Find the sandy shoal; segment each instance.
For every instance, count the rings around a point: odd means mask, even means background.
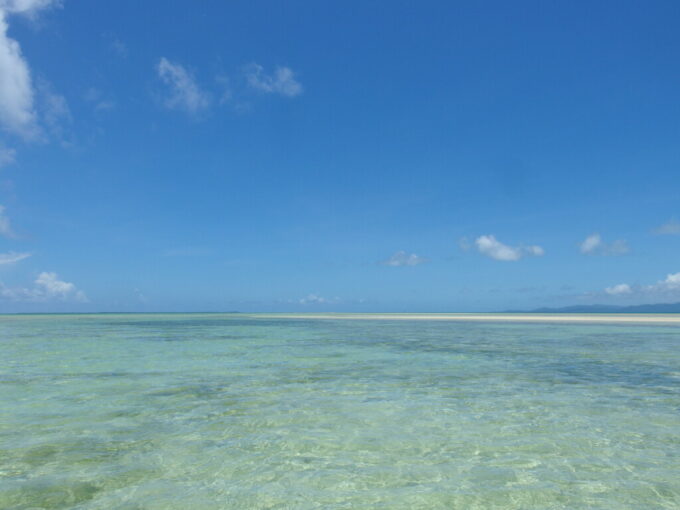
[[[501,313],[497,314],[471,313],[414,314],[392,313],[297,313],[295,314],[256,314],[257,317],[264,318],[323,320],[398,320],[421,321],[468,321],[491,322],[526,322],[555,323],[606,323],[655,324],[680,325],[680,314],[527,314]]]

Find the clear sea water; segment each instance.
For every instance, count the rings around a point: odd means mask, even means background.
[[[219,314],[165,315],[0,316],[0,509],[372,509],[680,509],[680,330],[679,326],[288,319]]]

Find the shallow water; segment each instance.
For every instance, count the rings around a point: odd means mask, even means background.
[[[199,315],[0,316],[0,509],[293,509],[320,508],[451,509],[629,509],[680,508],[680,330],[678,326],[400,321],[309,320],[211,314]]]

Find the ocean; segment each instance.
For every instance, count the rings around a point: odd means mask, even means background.
[[[231,314],[0,315],[0,509],[136,509],[143,510],[272,509],[680,509],[680,326],[653,324],[594,324],[403,320],[343,320]]]

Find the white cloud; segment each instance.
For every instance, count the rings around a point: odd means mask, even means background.
[[[24,60],[19,43],[7,35],[8,26],[5,12],[0,9],[0,125],[4,130],[27,139],[35,138],[39,131],[37,125],[37,116],[34,106],[34,92],[28,63]]]
[[[304,298],[299,299],[300,304],[315,304],[326,303],[327,301],[326,299],[322,297],[315,294],[310,294]]]
[[[605,255],[616,256],[625,254],[629,252],[629,247],[627,241],[623,240],[616,240],[610,243],[605,243],[599,233],[593,233],[587,237],[584,241],[580,243],[580,250],[582,254],[591,255]]]
[[[35,16],[38,11],[60,3],[52,0],[0,0],[0,128],[26,140],[38,139],[41,133],[38,114],[35,103],[35,92],[29,66],[22,53],[19,43],[8,36],[8,16],[12,14],[20,14],[31,17]]]
[[[57,274],[53,272],[41,272],[35,281],[36,287],[42,295],[49,298],[54,297],[61,299],[73,298],[77,301],[86,301],[87,299],[84,293],[76,288],[76,286],[72,283],[59,280]]]
[[[32,254],[23,252],[24,253],[10,252],[7,253],[0,253],[0,265],[6,265],[15,263],[27,258]]]
[[[505,261],[516,261],[526,256],[542,256],[545,252],[543,248],[537,245],[513,247],[506,245],[499,241],[492,235],[484,235],[479,237],[475,240],[475,244],[479,252],[496,260]]]
[[[196,114],[208,108],[210,101],[209,94],[201,89],[193,76],[180,64],[174,63],[163,57],[160,60],[157,66],[157,72],[160,79],[168,86],[169,94],[165,99],[164,103],[167,108],[181,110],[191,114]]]
[[[668,274],[665,279],[660,281],[653,285],[647,287],[646,289],[648,290],[666,292],[671,292],[680,291],[680,272],[672,274]]]
[[[84,292],[80,290],[72,283],[60,280],[55,272],[43,272],[38,275],[32,288],[8,288],[0,283],[0,297],[14,301],[40,302],[55,301],[66,301],[87,302],[88,299]]]
[[[607,295],[614,296],[628,296],[635,297],[646,300],[675,299],[680,298],[680,272],[667,274],[666,278],[650,285],[638,285],[632,286],[624,283],[605,288],[604,291]]]
[[[633,290],[631,289],[630,285],[623,283],[625,284],[620,284],[605,288],[605,292],[610,295],[615,296],[623,295],[632,294]]]
[[[672,217],[669,221],[653,230],[654,234],[665,235],[680,235],[680,221]]]
[[[12,238],[16,237],[11,227],[9,219],[6,215],[4,206],[0,205],[0,235],[1,235],[7,238]]]
[[[290,68],[281,66],[277,67],[273,75],[269,75],[264,72],[264,68],[258,64],[254,63],[246,67],[245,73],[248,84],[253,88],[266,93],[274,93],[289,97],[293,97],[299,95],[303,92],[303,87],[295,78],[295,74]]]
[[[389,258],[381,262],[382,265],[390,266],[395,267],[410,266],[414,266],[422,264],[427,262],[428,260],[415,254],[409,254],[402,250],[397,252]]]
[[[600,234],[595,233],[587,237],[580,245],[580,249],[581,253],[588,254],[593,253],[597,248],[601,246],[602,242]]]

